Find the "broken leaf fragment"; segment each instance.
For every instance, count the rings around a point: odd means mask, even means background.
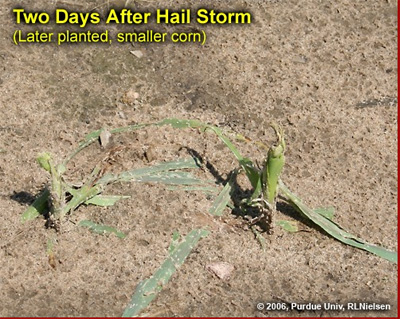
[[[278,220],[277,222],[276,220],[276,225],[280,226],[282,228],[286,231],[289,232],[297,232],[299,231],[297,222],[296,221]]]
[[[104,195],[96,195],[85,202],[85,204],[89,204],[106,207],[108,206],[112,206],[118,201],[121,199],[131,198],[129,197],[131,196],[124,196]]]
[[[48,153],[42,153],[38,155],[37,160],[37,161],[41,167],[45,169],[46,171],[50,172],[51,168],[50,162],[52,159],[51,155]]]
[[[127,236],[123,233],[112,227],[95,223],[89,220],[83,220],[77,225],[84,227],[86,227],[91,231],[95,233],[103,235],[109,233],[113,233],[118,237],[122,239],[126,237]]]
[[[397,252],[388,250],[388,249],[376,245],[370,244],[355,236],[348,232],[339,225],[319,212],[312,209],[302,203],[301,199],[291,192],[281,180],[279,180],[280,189],[287,199],[289,203],[300,213],[306,218],[310,220],[334,238],[345,244],[368,251],[389,261],[397,264],[397,258],[398,260]]]
[[[138,284],[130,302],[123,312],[122,317],[136,317],[143,309],[147,307],[168,282],[172,276],[183,263],[192,250],[197,244],[200,239],[206,237],[209,233],[209,231],[202,229],[194,229],[187,235],[183,239],[179,244],[178,241],[179,234],[177,232],[173,234],[172,242],[169,248],[168,256],[160,267],[150,278],[146,279]]]

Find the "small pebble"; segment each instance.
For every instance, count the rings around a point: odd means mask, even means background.
[[[228,280],[230,277],[234,269],[234,266],[226,262],[215,262],[217,263],[207,264],[205,268],[209,271],[214,274],[219,278],[223,280]]]

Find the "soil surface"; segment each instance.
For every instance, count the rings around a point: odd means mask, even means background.
[[[88,26],[84,30],[109,30],[112,38],[119,32],[137,32],[149,29],[166,33],[203,31],[208,35],[205,44],[191,43],[79,44],[12,44],[14,30],[56,32],[82,30],[70,25],[17,25],[12,11],[16,2],[4,0],[0,10],[0,108],[0,208],[2,219],[0,230],[0,316],[121,316],[139,282],[151,276],[168,256],[168,247],[175,230],[184,235],[196,228],[209,228],[210,234],[201,240],[158,296],[142,314],[153,316],[364,316],[378,317],[397,316],[397,265],[369,253],[340,243],[302,219],[279,198],[275,219],[296,221],[301,231],[290,234],[277,226],[273,235],[264,234],[266,249],[262,250],[246,219],[226,207],[222,217],[213,217],[208,212],[216,195],[196,191],[172,190],[164,185],[152,183],[123,183],[110,186],[105,193],[132,196],[111,207],[81,206],[61,224],[59,232],[47,228],[43,217],[21,224],[21,215],[50,181],[49,174],[36,164],[37,153],[48,151],[59,162],[74,150],[85,135],[95,130],[157,121],[167,117],[197,119],[270,145],[275,139],[270,123],[277,122],[284,128],[287,144],[286,165],[281,179],[311,208],[335,206],[335,221],[349,231],[370,243],[397,251],[397,3],[391,1],[128,1],[127,7],[144,12],[158,9],[206,8],[224,11],[247,11],[252,13],[252,23],[248,25],[165,25],[122,26],[117,24]],[[211,180],[220,190],[238,164],[228,149],[212,134],[161,127],[115,135],[111,145],[124,146],[111,167],[117,171],[148,166],[197,154],[206,165],[195,173],[198,178]],[[355,302],[388,304],[390,311],[258,311],[256,305],[260,302],[278,302],[346,305]],[[103,15],[113,6],[119,6],[126,1],[39,1],[18,1],[18,6],[28,10],[53,12],[57,8],[84,11],[94,10]],[[67,174],[71,179],[81,179],[109,152],[96,142],[79,154],[69,167]],[[112,226],[127,234],[126,238],[95,234],[76,224],[85,219]],[[235,141],[242,154],[260,162],[266,154],[253,143]],[[207,269],[213,262],[225,262],[235,267],[230,278],[222,280]],[[55,238],[55,269],[50,265],[46,247],[48,240]],[[244,175],[239,175],[242,191],[233,194],[238,198],[250,193]]]

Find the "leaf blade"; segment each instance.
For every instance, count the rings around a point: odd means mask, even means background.
[[[130,302],[123,312],[122,317],[136,317],[145,308],[146,308],[168,282],[179,266],[181,266],[191,251],[196,245],[200,239],[206,237],[209,233],[209,231],[202,229],[195,229],[190,232],[179,245],[175,246],[176,238],[175,234],[172,241],[172,248],[169,252],[169,255],[157,271],[149,278],[139,283],[135,290]]]
[[[95,223],[89,220],[83,220],[79,222],[79,226],[88,228],[91,231],[98,234],[103,235],[107,233],[114,233],[117,237],[122,239],[126,237],[126,235],[122,232],[118,231],[116,228],[109,226]]]
[[[47,207],[47,201],[50,195],[50,191],[46,188],[35,200],[24,212],[21,216],[21,222],[23,223],[34,219],[40,215],[44,213]]]
[[[280,179],[279,184],[281,190],[289,200],[292,205],[304,216],[310,220],[321,228],[330,235],[341,242],[346,244],[372,253],[376,255],[389,261],[397,264],[397,252],[394,252],[382,247],[367,243],[353,235],[349,233],[340,226],[329,219],[312,210],[302,203],[300,199],[289,190],[284,183]]]
[[[277,220],[276,222],[276,226],[277,225],[284,229],[285,231],[293,233],[299,231],[298,227],[297,222],[293,221],[283,220]]]
[[[237,170],[235,170],[232,174],[228,181],[214,201],[212,205],[209,210],[209,213],[215,216],[221,216],[230,199],[231,199],[231,195],[233,190],[233,184],[237,174]]]
[[[98,206],[106,207],[115,205],[116,202],[122,199],[126,199],[131,197],[130,196],[126,196],[120,195],[122,196],[114,195],[97,195],[84,202],[86,205],[90,204]]]

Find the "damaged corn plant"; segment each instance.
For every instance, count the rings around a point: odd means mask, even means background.
[[[283,129],[276,124],[272,124],[277,140],[267,151],[263,164],[260,168],[250,159],[243,156],[221,128],[194,120],[168,118],[158,122],[133,125],[110,130],[109,134],[117,134],[154,126],[171,126],[176,129],[195,129],[203,132],[212,130],[227,147],[238,161],[239,168],[232,173],[230,179],[215,200],[209,212],[215,215],[221,215],[223,210],[229,203],[234,187],[233,179],[241,172],[245,173],[253,189],[252,195],[241,202],[240,206],[243,211],[256,208],[260,214],[251,220],[251,224],[260,223],[264,225],[263,229],[271,232],[274,224],[286,225],[286,222],[275,223],[273,220],[276,209],[276,199],[279,194],[304,218],[309,220],[328,234],[343,243],[372,253],[397,264],[397,253],[376,245],[370,244],[353,235],[333,221],[333,215],[332,208],[320,209],[312,209],[307,206],[291,191],[287,187],[280,178],[285,162],[285,152],[286,146]],[[97,141],[105,130],[101,129],[88,134],[75,151],[71,154],[61,163],[57,165],[53,162],[52,156],[46,152],[38,157],[39,164],[51,175],[50,187],[43,192],[21,217],[23,221],[32,219],[42,214],[46,207],[50,207],[49,223],[54,223],[55,227],[66,215],[70,214],[82,204],[89,205],[111,206],[117,201],[130,196],[115,196],[102,194],[107,185],[117,182],[155,182],[186,187],[191,190],[210,188],[210,181],[205,181],[195,178],[185,170],[199,168],[198,159],[194,158],[180,159],[170,162],[160,163],[156,165],[115,174],[103,174],[101,166],[97,165],[86,182],[81,187],[77,188],[65,182],[63,175],[70,160],[77,154],[91,144]],[[239,140],[241,135],[237,134],[234,136]]]
[[[355,236],[333,221],[334,208],[311,209],[285,185],[280,176],[284,168],[286,144],[283,129],[275,124],[271,124],[276,136],[276,142],[265,150],[265,158],[262,164],[258,165],[250,159],[243,156],[221,128],[193,120],[169,118],[158,122],[128,126],[107,131],[107,134],[118,134],[148,127],[170,126],[176,129],[188,129],[212,132],[226,145],[238,162],[238,167],[232,171],[223,188],[218,190],[214,181],[206,181],[196,178],[189,171],[201,167],[199,159],[194,157],[178,159],[174,161],[162,162],[152,166],[129,170],[119,173],[111,173],[103,168],[107,158],[93,168],[89,176],[78,186],[69,184],[64,177],[69,161],[91,144],[99,141],[106,130],[102,129],[88,134],[75,150],[61,163],[56,163],[50,153],[41,153],[37,159],[39,165],[51,175],[49,185],[34,202],[22,215],[23,223],[44,214],[47,219],[47,225],[58,231],[66,217],[74,213],[80,205],[112,206],[119,200],[130,197],[104,194],[108,185],[119,182],[131,182],[160,183],[168,185],[169,189],[190,191],[219,192],[210,206],[209,213],[220,217],[227,206],[233,208],[231,201],[237,203],[233,197],[238,174],[245,173],[252,188],[251,196],[240,201],[238,205],[246,217],[248,212],[256,210],[256,216],[250,219],[249,224],[261,245],[265,248],[264,238],[254,225],[260,225],[263,230],[272,233],[274,224],[294,233],[296,229],[290,221],[275,221],[278,195],[285,200],[305,219],[311,221],[316,227],[340,242],[372,253],[391,262],[397,263],[397,253],[376,245],[370,244]],[[178,244],[179,235],[175,236],[168,252],[168,257],[156,272],[137,286],[131,301],[123,313],[124,317],[137,316],[157,295],[196,245],[198,241],[208,235],[210,231],[203,229],[194,229]],[[99,234],[113,233],[122,240],[126,235],[110,226],[100,225],[88,220],[84,220],[77,224]],[[49,263],[55,268],[53,245],[56,240],[51,240],[48,244]],[[234,133],[235,139],[242,140],[242,135]]]
[[[285,158],[284,154],[286,146],[282,129],[275,124],[271,124],[277,136],[277,142],[269,148],[262,168],[258,168],[256,164],[248,158],[243,157],[239,151],[234,145],[223,133],[220,128],[201,123],[197,121],[187,120],[170,119],[163,121],[168,121],[174,128],[183,128],[187,127],[198,128],[204,130],[212,130],[225,144],[233,154],[238,161],[241,170],[245,172],[253,188],[253,192],[250,198],[243,201],[241,206],[245,209],[248,207],[257,207],[260,211],[258,216],[250,222],[260,222],[264,223],[264,228],[271,232],[273,224],[273,217],[276,210],[276,200],[278,193],[304,218],[311,221],[314,225],[342,243],[367,251],[389,261],[397,264],[397,252],[391,251],[383,247],[368,243],[349,232],[333,221],[333,211],[332,207],[312,209],[305,205],[302,200],[289,190],[280,177],[283,168],[285,163]],[[279,221],[283,227],[290,226],[286,221]],[[257,239],[261,237],[256,232]]]
[[[110,154],[94,167],[85,182],[78,182],[79,186],[69,184],[64,177],[69,161],[91,144],[99,140],[106,130],[102,129],[88,134],[75,150],[61,163],[56,164],[50,153],[41,153],[37,158],[38,164],[50,174],[50,183],[27,210],[22,215],[22,223],[31,220],[41,215],[46,215],[47,221],[47,226],[59,230],[60,224],[81,205],[112,206],[118,201],[131,196],[104,195],[107,186],[119,182],[137,182],[160,183],[172,186],[205,188],[210,187],[210,182],[201,180],[193,176],[187,169],[199,168],[196,158],[185,158],[172,161],[159,163],[150,167],[139,168],[115,174],[107,172],[107,166],[111,158]],[[99,225],[89,221],[82,221],[79,225],[87,228],[96,233],[115,233],[118,237],[123,238],[123,234],[112,228],[103,225]],[[153,124],[135,125],[127,127],[114,129],[106,133],[113,134],[136,130]]]
[[[37,160],[41,167],[50,173],[51,181],[49,185],[27,210],[23,213],[22,218],[23,222],[33,219],[40,215],[43,215],[48,208],[47,222],[47,226],[59,230],[60,225],[66,216],[72,214],[80,205],[112,206],[119,200],[131,197],[127,196],[106,195],[102,194],[108,185],[119,182],[148,182],[161,183],[169,185],[191,186],[195,185],[201,187],[205,187],[210,185],[209,181],[200,180],[184,170],[191,169],[199,167],[195,158],[185,158],[167,162],[160,163],[153,166],[130,170],[115,174],[111,173],[105,173],[101,163],[94,168],[86,182],[82,185],[78,187],[67,183],[63,177],[66,167],[64,163],[58,165],[54,164],[52,156],[48,153],[44,153],[39,155]],[[82,221],[80,225],[88,228],[94,232],[99,233],[114,232],[121,238],[121,234],[110,228],[87,221]]]

